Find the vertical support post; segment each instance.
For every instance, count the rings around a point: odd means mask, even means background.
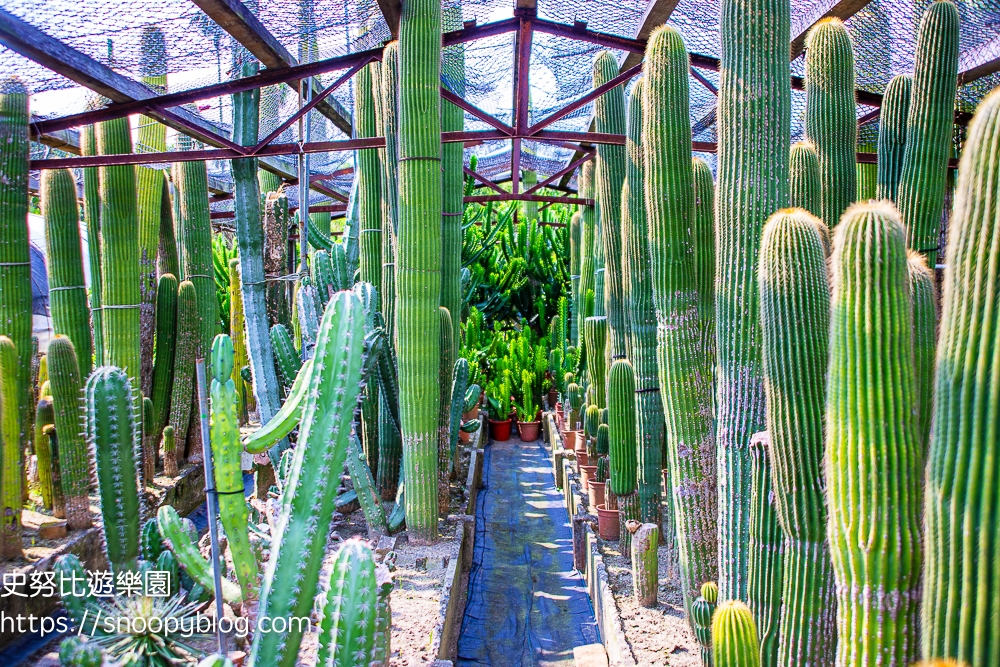
[[[196,377],[198,393],[199,420],[203,453],[203,460],[206,488],[206,500],[211,547],[214,591],[216,611],[216,632],[220,654],[226,655],[227,651],[225,636],[221,628],[221,620],[224,616],[220,566],[219,561],[221,554],[219,543],[217,523],[218,503],[211,452],[209,414],[207,392],[205,360],[199,357],[196,361]]]
[[[516,10],[520,20],[519,28],[515,42],[514,67],[514,96],[513,105],[515,136],[527,135],[529,107],[529,80],[530,60],[533,32],[533,20],[535,16],[535,10],[531,9]],[[511,171],[512,187],[512,193],[519,194],[520,188],[521,139],[515,137],[512,141]]]

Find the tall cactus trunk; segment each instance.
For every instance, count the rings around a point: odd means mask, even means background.
[[[581,251],[581,224],[582,212],[578,209],[571,217],[569,225],[570,251],[570,274],[572,306],[569,327],[569,344],[579,348],[579,338],[580,320],[579,315],[582,305],[582,299],[580,291]]]
[[[172,202],[167,178],[161,178],[161,197],[159,239],[159,244],[157,265],[158,275],[170,274],[177,277],[180,271]]]
[[[453,142],[442,145],[442,183],[443,187],[442,212],[441,306],[447,308],[451,316],[452,336],[454,343],[453,354],[446,360],[449,371],[449,380],[461,342],[460,327],[462,316],[461,272],[462,262],[464,196],[464,148],[462,142]],[[444,47],[442,54],[444,75],[451,90],[461,97],[465,97],[465,60],[463,43]],[[442,131],[463,131],[465,111],[444,99],[441,103]],[[462,9],[460,3],[445,5],[442,18],[444,32],[462,29]]]
[[[575,315],[577,322],[577,336],[575,344],[579,348],[584,344],[585,336],[585,320],[594,314],[585,312],[583,305],[589,291],[595,291],[595,277],[594,252],[596,225],[597,221],[594,205],[582,205],[580,224],[581,228],[580,271],[579,290],[581,307]],[[578,188],[581,198],[593,199],[593,179],[594,161],[585,162],[581,169]]]
[[[156,355],[152,375],[152,423],[146,426],[144,437],[144,476],[148,479],[152,478],[153,468],[164,427],[169,417],[171,396],[173,385],[177,336],[177,315],[178,285],[176,277],[171,274],[163,274],[158,281],[155,326]],[[164,473],[168,468],[164,460]]]
[[[169,425],[173,428],[175,447],[175,463],[179,467],[184,461],[189,428],[192,422],[191,415],[194,402],[195,362],[198,346],[199,327],[196,289],[190,281],[184,281],[178,286],[177,301],[176,340],[174,359],[174,366],[170,400]]]
[[[895,202],[897,198],[898,188],[903,168],[907,135],[907,120],[910,106],[912,86],[912,76],[900,74],[894,77],[887,86],[884,94],[880,121],[878,143],[878,165],[876,199],[887,199]]]
[[[438,307],[440,302],[442,237],[440,226],[426,221],[441,219],[442,197],[440,126],[440,65],[441,9],[438,0],[414,0],[403,5],[400,23],[399,58],[400,103],[399,130],[399,216],[397,267],[397,333],[399,356],[400,402],[406,489],[405,495],[407,524],[411,540],[433,542],[437,540],[437,433],[439,404],[438,371],[440,360]]]
[[[229,327],[234,347],[234,363],[232,375],[239,400],[239,418],[241,424],[246,424],[249,418],[249,413],[257,411],[252,389],[252,384],[244,380],[242,370],[250,365],[246,339],[246,325],[244,313],[239,266],[239,261],[236,257],[229,261],[229,279],[230,317]]]
[[[439,385],[438,448],[437,465],[438,511],[443,515],[447,513],[449,501],[449,484],[451,465],[450,453],[451,433],[450,428],[451,414],[453,365],[449,367],[448,362],[455,354],[455,346],[452,337],[452,318],[446,307],[439,307],[439,334],[440,344]]]
[[[697,184],[700,196],[711,196],[711,175],[698,166],[699,178],[695,182],[690,147],[691,133],[688,115],[688,54],[680,33],[668,26],[655,31],[648,42],[642,139],[646,150],[645,190],[652,294],[657,316],[657,361],[660,396],[666,421],[667,461],[672,486],[682,593],[687,616],[702,584],[716,578],[716,481],[713,419],[711,335],[706,337],[703,309],[711,300],[706,259],[711,260],[710,233],[689,234],[695,209],[692,184]],[[709,222],[698,216],[698,229]]]
[[[23,460],[21,430],[18,411],[18,401],[21,393],[18,384],[18,354],[14,343],[6,336],[0,336],[0,461],[3,465],[0,474],[0,509],[2,516],[0,527],[0,559],[11,560],[23,557],[22,534],[22,480]]]
[[[918,30],[911,102],[907,116],[906,147],[898,189],[898,207],[907,232],[908,246],[925,256],[931,269],[936,265],[940,241],[939,234],[947,181],[947,164],[951,154],[959,54],[959,9],[950,0],[937,0],[927,8]]]
[[[933,415],[934,383],[937,324],[937,300],[934,273],[928,266],[924,257],[912,250],[908,255],[908,275],[910,290],[913,327],[913,351],[916,380],[917,409],[919,414],[918,429],[918,437],[922,446],[926,449],[929,440]]]
[[[757,434],[751,442],[750,452],[752,476],[750,520],[750,549],[748,563],[748,603],[759,625],[761,667],[776,667],[779,645],[780,613],[782,609],[782,577],[784,556],[781,531],[776,518],[771,478],[772,472],[769,449],[770,445],[766,434]]]
[[[50,382],[55,425],[58,436],[58,465],[68,527],[73,530],[88,529],[92,524],[88,494],[91,476],[91,451],[85,441],[82,428],[83,416],[81,403],[82,381],[77,358],[72,343],[68,338],[57,336],[50,342],[48,355]]]
[[[718,368],[717,372],[719,493],[719,577],[720,599],[745,599],[751,474],[747,454],[751,435],[764,429],[764,400],[760,361],[760,335],[756,274],[760,234],[768,215],[787,205],[791,105],[788,66],[790,34],[790,0],[723,0],[720,25],[722,49],[718,123],[718,186],[716,227],[719,250],[716,261]],[[750,98],[746,90],[758,91]]]
[[[829,539],[836,582],[839,635],[836,667],[910,664],[916,659],[921,560],[921,510],[924,456],[917,438],[916,397],[911,344],[911,319],[904,228],[894,207],[884,202],[855,205],[846,212],[836,232],[832,262],[832,293],[826,422],[826,473]]]
[[[105,361],[104,331],[102,303],[103,291],[102,287],[103,263],[101,245],[100,218],[101,212],[98,167],[89,167],[81,170],[83,174],[83,215],[87,232],[90,285],[89,295],[91,312],[94,359],[93,364],[102,365]],[[80,128],[80,147],[82,156],[97,156],[96,130],[94,125],[88,125]]]
[[[973,667],[984,667],[997,664],[1000,611],[1000,576],[996,576],[1000,555],[1000,498],[996,465],[1000,457],[1000,444],[995,431],[1000,330],[995,307],[1000,268],[995,262],[1000,232],[992,202],[996,201],[999,156],[995,149],[1000,133],[1000,92],[994,91],[979,106],[963,151],[951,223],[943,286],[943,304],[935,383],[935,426],[930,445],[924,513],[926,530],[921,654],[925,659],[952,658]]]
[[[791,207],[804,209],[816,217],[820,217],[822,213],[821,203],[823,190],[819,160],[815,146],[808,142],[799,142],[791,146],[789,165],[789,203]]]
[[[635,377],[632,365],[626,359],[618,359],[612,365],[608,375],[608,419],[610,443],[610,490],[617,499],[620,516],[620,549],[623,554],[630,554],[631,534],[627,527],[629,521],[638,520],[640,512],[637,490],[637,465],[635,407]]]

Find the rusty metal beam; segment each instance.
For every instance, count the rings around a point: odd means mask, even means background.
[[[378,5],[390,31],[390,33],[393,39],[398,39],[399,35],[399,26],[402,10],[402,0],[377,0]]]
[[[561,170],[535,185],[524,192],[525,195],[530,195],[544,187],[548,186],[563,176],[569,174],[569,175],[584,163],[590,160],[593,156],[588,154],[582,157]]]
[[[504,123],[495,117],[473,105],[463,98],[441,86],[441,94],[442,98],[450,102],[456,106],[476,117],[509,136],[515,133],[514,128]]]
[[[477,181],[483,185],[501,194],[506,194],[506,192],[496,184],[496,183],[467,167],[463,166],[463,170],[465,174],[473,177]]]
[[[463,28],[442,34],[442,46],[449,46],[516,31],[519,26],[519,21],[516,17],[479,25],[474,20],[467,22]]]
[[[666,23],[680,0],[650,0],[640,21],[635,37],[640,40],[647,40],[650,35],[655,28]],[[628,53],[620,68],[623,73],[641,62],[643,54],[634,51]]]
[[[531,195],[510,193],[506,193],[502,195],[475,195],[463,197],[466,203],[478,203],[512,201],[526,201],[592,205],[594,200],[577,197],[563,196],[553,196]]]
[[[626,83],[641,72],[642,68],[642,62],[624,71],[612,79],[549,115],[527,129],[527,134],[531,135],[595,100],[608,91],[618,86]]]
[[[790,48],[790,59],[793,60],[803,52],[807,35],[814,25],[825,19],[836,18],[845,21],[854,15],[868,4],[871,0],[838,0],[823,14],[810,24],[801,28],[791,41]]]

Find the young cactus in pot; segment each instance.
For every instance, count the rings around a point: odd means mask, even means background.
[[[580,411],[583,406],[584,393],[582,388],[574,382],[570,382],[567,388],[568,401],[571,410],[570,414],[569,427],[570,430],[577,430],[580,423]]]

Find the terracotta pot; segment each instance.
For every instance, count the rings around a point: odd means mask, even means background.
[[[511,420],[498,421],[490,419],[489,421],[490,427],[490,436],[494,441],[504,442],[509,440],[511,432]]]
[[[553,409],[557,405],[558,397],[558,392],[554,389],[549,392],[547,396],[550,409]]]
[[[597,465],[579,465],[582,490],[587,491],[592,479],[596,476]]]
[[[480,410],[478,404],[470,410],[462,415],[463,421],[466,421],[478,419]]]
[[[589,462],[588,453],[584,450],[576,450],[575,453],[578,467],[584,467],[588,466]]]
[[[576,439],[576,432],[574,431],[564,430],[566,431],[562,431],[563,441],[563,447],[566,449],[575,449]]]
[[[532,442],[538,439],[540,434],[540,421],[533,421],[531,422],[519,422],[518,427],[520,439],[525,442]]]
[[[459,441],[463,443],[463,444],[467,444],[471,442],[472,433],[466,432],[459,429]]]
[[[599,482],[592,480],[588,484],[588,494],[591,507],[595,508],[605,503],[605,482]]]
[[[603,503],[596,506],[598,517],[598,533],[601,539],[608,541],[615,541],[619,539],[620,533],[620,525],[619,510],[607,510]]]

